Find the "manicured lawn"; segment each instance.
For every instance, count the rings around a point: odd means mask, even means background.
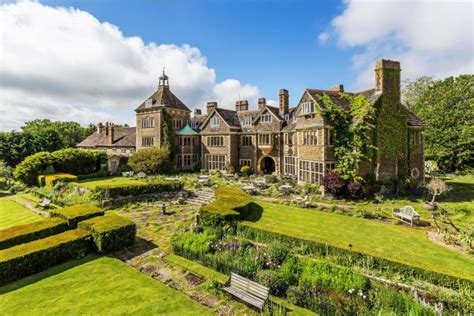
[[[193,301],[179,292],[149,277],[118,260],[106,257],[96,258],[91,256],[87,258],[70,262],[0,288],[0,303],[2,314],[7,315],[116,315],[120,314],[149,315],[159,314],[168,315],[212,315],[212,311]]]
[[[348,245],[352,244],[352,250],[421,268],[460,277],[474,281],[474,259],[437,245],[429,240],[426,235],[426,231],[422,229],[415,229],[393,224],[387,224],[376,221],[336,214],[258,201],[258,204],[262,206],[263,210],[262,214],[252,214],[244,224],[250,226],[299,238],[325,243],[342,248],[349,249]]]
[[[2,197],[4,198],[0,198],[0,229],[5,229],[14,226],[24,224],[44,219],[40,216],[23,207],[23,206],[13,201],[6,197]]]
[[[84,180],[78,182],[78,185],[91,189],[94,189],[96,186],[101,185],[117,184],[138,183],[144,183],[144,181],[126,177],[109,177],[105,178],[101,178]]]

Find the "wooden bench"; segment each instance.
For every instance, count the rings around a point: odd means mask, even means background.
[[[234,273],[231,273],[230,278],[225,285],[224,289],[222,290],[226,292],[252,306],[262,311],[268,299],[269,295],[269,288],[266,287],[250,280]]]
[[[416,224],[419,220],[420,216],[415,210],[413,207],[409,206],[405,206],[399,209],[394,209],[392,213],[392,216],[398,220],[413,226],[414,222]]]
[[[48,205],[50,205],[52,201],[50,199],[44,198],[43,199],[43,200],[37,204],[39,206],[43,208],[46,208],[50,206]]]

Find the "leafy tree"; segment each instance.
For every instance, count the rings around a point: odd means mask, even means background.
[[[129,158],[128,165],[136,172],[144,172],[148,174],[153,174],[168,173],[173,170],[173,166],[172,162],[170,158],[170,152],[167,146],[162,148],[156,147],[146,148],[139,151]]]
[[[424,76],[414,80],[404,80],[402,83],[402,91],[401,96],[402,102],[408,109],[413,109],[419,98],[422,95],[434,84],[433,77]]]
[[[428,127],[425,132],[425,153],[428,159],[436,161],[441,170],[448,172],[461,170],[466,166],[474,164],[474,75],[462,75],[456,78],[451,77],[433,83],[420,95],[416,99],[413,109],[416,114]]]

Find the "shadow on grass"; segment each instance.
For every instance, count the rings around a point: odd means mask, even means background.
[[[474,183],[470,183],[450,182],[448,179],[448,185],[452,187],[451,191],[446,193],[446,195],[438,197],[436,201],[443,202],[470,202],[474,200]]]
[[[263,208],[258,204],[254,202],[252,202],[250,207],[250,211],[249,213],[244,220],[252,222],[256,222],[260,220],[262,216],[263,210]]]
[[[63,264],[58,265],[48,269],[42,272],[37,273],[33,275],[13,282],[0,287],[0,294],[4,294],[32,284],[65,271],[75,267],[87,263],[100,257],[97,255],[89,255],[83,258],[72,260]]]
[[[114,255],[119,259],[123,261],[126,261],[138,256],[139,256],[147,252],[156,248],[157,248],[157,245],[152,242],[137,236],[135,242],[135,244],[125,249],[120,250],[115,252]]]

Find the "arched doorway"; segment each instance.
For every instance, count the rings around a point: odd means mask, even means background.
[[[275,171],[275,162],[272,157],[267,156],[262,159],[260,165],[261,163],[260,170],[265,174],[273,174]]]

